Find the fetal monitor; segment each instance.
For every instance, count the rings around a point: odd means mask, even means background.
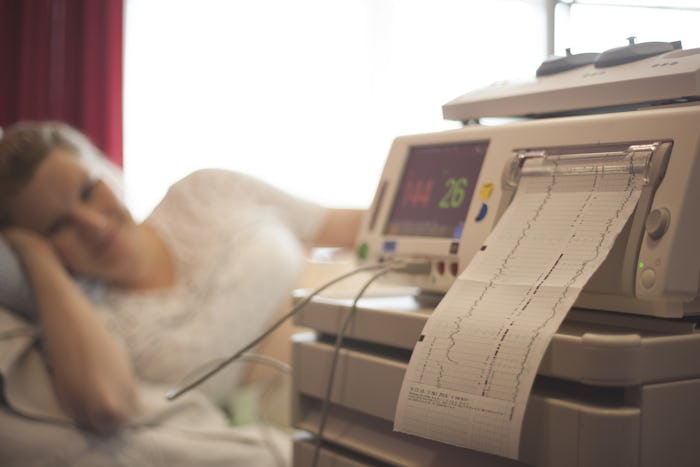
[[[528,158],[566,158],[578,172],[602,158],[650,153],[649,163],[643,168],[647,182],[635,212],[603,267],[593,277],[577,303],[582,307],[670,317],[700,314],[698,297],[700,252],[695,243],[700,236],[700,217],[696,214],[694,200],[700,199],[700,143],[698,136],[700,109],[696,100],[700,90],[700,52],[677,50],[668,44],[669,52],[622,65],[598,68],[593,64],[542,76],[530,82],[504,83],[463,95],[442,107],[446,118],[469,122],[488,117],[518,117],[520,122],[495,126],[469,125],[457,130],[401,137],[393,142],[378,188],[358,242],[358,259],[371,262],[398,259],[428,262],[432,271],[429,276],[391,276],[391,280],[434,292],[445,292],[481,246],[516,191],[522,162]]]
[[[684,50],[679,42],[631,43],[598,53],[572,54],[547,60],[527,80],[503,81],[466,93],[442,105],[443,117],[464,124],[460,129],[396,137],[390,149],[374,197],[357,239],[354,255],[359,264],[418,264],[412,273],[391,272],[375,292],[354,303],[353,293],[315,297],[295,322],[315,332],[298,337],[293,344],[293,425],[313,434],[318,429],[340,323],[353,313],[333,376],[328,423],[324,432],[319,465],[354,466],[385,465],[461,466],[692,466],[698,463],[694,448],[700,433],[700,335],[696,326],[700,311],[700,250],[696,245],[700,230],[700,49]],[[539,364],[525,412],[517,456],[507,458],[394,431],[399,394],[426,323],[478,254],[491,246],[488,240],[517,198],[524,176],[546,176],[553,167],[563,176],[599,173],[602,164],[606,173],[629,171],[643,180],[638,199],[604,259],[588,281],[550,342]],[[294,465],[309,465],[315,444],[301,439],[294,443]]]

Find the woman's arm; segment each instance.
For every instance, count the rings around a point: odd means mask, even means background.
[[[328,209],[325,214],[323,221],[314,241],[314,246],[323,247],[350,247],[354,246],[363,217],[366,211],[358,209]]]
[[[317,204],[290,194],[254,177],[223,169],[202,169],[194,172],[171,186],[166,197],[156,209],[176,209],[186,215],[209,219],[226,218],[226,215],[234,214],[242,207],[262,208],[267,207],[273,208],[277,216],[308,246],[329,247],[353,247],[365,210],[359,209],[351,209],[325,208]],[[225,221],[225,229],[230,224]]]
[[[63,407],[77,423],[99,432],[109,432],[115,430],[134,413],[137,403],[135,378],[126,352],[108,331],[102,320],[65,270],[51,247],[41,236],[24,229],[10,228],[3,232],[11,245],[19,255],[33,288],[42,328],[43,340],[48,363],[52,371],[55,390]]]

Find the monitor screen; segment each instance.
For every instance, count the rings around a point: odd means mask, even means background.
[[[462,143],[443,145],[417,146],[411,147],[389,220],[385,229],[385,234],[393,235],[438,237],[459,239],[461,234],[488,145],[488,141]]]

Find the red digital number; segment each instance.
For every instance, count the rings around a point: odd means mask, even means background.
[[[402,197],[401,204],[402,207],[409,206],[413,208],[420,207],[429,207],[434,183],[432,179],[426,180],[408,180],[406,183],[405,190]]]

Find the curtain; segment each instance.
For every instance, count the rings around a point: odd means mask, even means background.
[[[123,0],[0,0],[0,115],[0,127],[21,120],[62,120],[80,129],[117,165],[122,166],[122,106]]]

